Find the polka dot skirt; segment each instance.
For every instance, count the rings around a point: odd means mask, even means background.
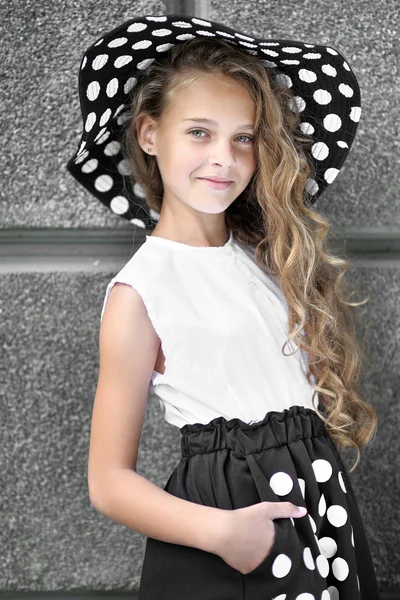
[[[172,47],[197,37],[219,39],[250,55],[257,57],[276,81],[291,91],[290,110],[299,114],[300,121],[298,133],[312,140],[309,159],[313,170],[305,184],[312,204],[336,178],[352,147],[361,114],[361,99],[358,81],[347,60],[339,51],[328,46],[297,40],[284,40],[266,37],[257,38],[218,22],[186,16],[170,14],[166,15],[147,15],[134,18],[103,34],[86,51],[82,57],[79,72],[79,91],[83,129],[78,148],[65,166],[73,177],[111,210],[138,227],[154,229],[160,215],[146,206],[144,189],[134,180],[130,164],[123,152],[121,136],[129,121],[129,109],[136,87],[154,61],[161,61]]]
[[[230,566],[220,556],[196,548],[147,538],[138,600],[272,600],[379,600],[380,596],[374,568],[363,524],[346,468],[336,448],[327,434],[324,423],[313,409],[293,405],[289,410],[269,412],[261,422],[248,424],[237,418],[227,420],[223,417],[215,418],[207,424],[195,423],[181,428],[181,459],[171,475],[164,489],[175,496],[204,505],[230,510],[247,506],[263,501],[291,503],[308,508],[305,517],[273,519],[276,533],[273,545],[266,558],[253,570],[245,575]]]

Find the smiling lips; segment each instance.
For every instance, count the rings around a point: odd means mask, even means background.
[[[203,181],[210,187],[214,189],[218,189],[221,190],[226,189],[234,182],[227,180],[221,180],[223,181],[213,179],[203,178],[197,178],[202,181]]]

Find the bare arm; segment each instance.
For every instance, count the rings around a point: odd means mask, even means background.
[[[225,534],[225,522],[228,511],[191,502],[177,497],[167,492],[134,471],[127,469],[115,472],[109,483],[107,492],[104,496],[104,504],[92,502],[99,512],[113,520],[147,536],[167,542],[191,546],[217,554]]]
[[[225,530],[230,530],[225,525],[231,511],[205,506],[176,497],[162,489],[136,472],[137,457],[150,381],[160,345],[160,341],[152,325],[140,295],[128,285],[116,284],[111,290],[100,327],[100,364],[99,377],[92,414],[88,471],[89,494],[92,505],[103,515],[149,537],[172,543],[176,543],[195,547],[218,554],[219,541]]]

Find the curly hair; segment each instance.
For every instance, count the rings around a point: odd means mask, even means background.
[[[309,158],[313,138],[301,131],[299,112],[292,91],[285,84],[285,77],[276,73],[268,64],[222,40],[194,38],[172,48],[167,57],[153,63],[131,91],[128,117],[121,136],[123,151],[130,163],[132,176],[143,188],[148,207],[160,215],[163,197],[163,182],[155,157],[144,152],[138,142],[136,125],[140,116],[147,114],[158,123],[166,108],[183,89],[199,77],[206,75],[224,76],[236,81],[247,91],[255,106],[254,147],[256,167],[248,186],[225,211],[226,224],[238,242],[253,247],[256,265],[277,278],[288,305],[289,336],[281,348],[281,352],[292,339],[308,354],[307,382],[314,388],[312,402],[316,412],[324,422],[329,435],[336,448],[354,447],[357,451],[357,459],[350,472],[360,463],[360,449],[370,441],[377,427],[378,420],[374,408],[361,397],[359,383],[364,356],[356,338],[356,325],[349,308],[368,302],[351,303],[343,299],[348,287],[343,278],[350,264],[335,255],[325,241],[331,225],[312,206],[312,200],[306,188],[307,178],[314,176],[313,165]],[[315,404],[316,396],[320,402],[323,412]]]

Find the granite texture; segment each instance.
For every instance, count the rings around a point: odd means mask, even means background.
[[[0,116],[3,142],[0,147],[3,185],[0,192],[0,227],[25,226],[74,227],[97,226],[123,226],[122,219],[110,211],[78,184],[66,170],[66,163],[78,147],[82,127],[77,86],[79,64],[85,50],[100,34],[134,16],[165,13],[163,2],[131,2],[111,0],[106,3],[95,0],[67,2],[60,0],[35,2],[21,1],[0,4],[0,33],[2,41],[2,56],[0,98]],[[311,43],[326,43],[342,52],[350,63],[360,82],[363,111],[354,144],[347,160],[337,178],[318,200],[319,207],[329,213],[337,225],[400,225],[400,203],[398,192],[400,173],[399,120],[399,9],[397,0],[385,0],[379,3],[362,0],[328,3],[321,0],[293,2],[268,2],[261,0],[253,3],[224,0],[212,3],[209,18],[220,20],[251,35],[292,38]]]
[[[1,402],[0,438],[2,443],[1,463],[2,481],[1,489],[0,566],[0,587],[1,591],[110,590],[138,590],[145,540],[144,536],[106,518],[95,510],[88,499],[87,466],[91,415],[98,377],[98,336],[101,308],[107,284],[114,274],[66,273],[28,273],[24,275],[6,274],[1,275],[1,338],[2,358],[0,362]],[[368,304],[356,309],[359,334],[364,340],[368,364],[363,379],[364,397],[377,410],[379,422],[376,438],[362,451],[360,464],[350,476],[357,496],[381,587],[400,585],[399,527],[398,508],[400,462],[398,449],[400,369],[399,356],[400,307],[398,301],[400,286],[399,270],[394,268],[354,269],[350,271],[354,288],[360,291],[353,300],[361,300],[367,291],[372,295]],[[163,421],[157,401],[150,395],[139,449],[138,472],[162,487],[180,457],[180,430]],[[344,456],[347,467],[352,466],[354,454]]]

